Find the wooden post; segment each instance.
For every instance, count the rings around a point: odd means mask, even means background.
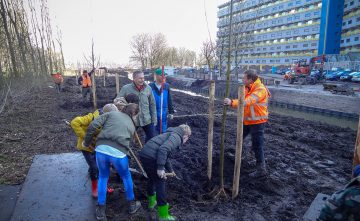
[[[208,166],[207,171],[208,179],[211,180],[212,172],[212,162],[213,142],[213,135],[214,115],[214,110],[215,90],[215,81],[211,81],[210,89],[209,94],[209,106],[208,111],[209,109],[208,132]]]
[[[119,82],[120,84],[119,79],[119,74],[116,72],[115,76],[116,80],[116,94],[118,94],[120,90],[120,87]]]
[[[96,90],[95,73],[96,75],[95,71],[94,71],[91,76],[92,80],[92,85],[93,101],[94,108],[96,111],[97,107]]]
[[[358,126],[357,135],[355,146],[353,162],[353,167],[360,164],[360,116],[359,118],[359,122]]]
[[[104,79],[104,87],[106,87],[106,71],[104,69],[100,69],[100,70],[104,70],[103,79],[104,77],[103,81]]]
[[[240,85],[238,91],[238,98],[239,100],[237,112],[237,130],[236,149],[235,156],[234,175],[232,191],[232,197],[233,199],[237,197],[239,190],[239,180],[240,176],[241,160],[242,151],[243,137],[243,125],[244,105],[244,85]]]

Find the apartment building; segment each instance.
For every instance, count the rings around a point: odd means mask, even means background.
[[[360,24],[360,0],[275,0],[235,0],[233,3],[232,31],[233,35],[232,44],[232,66],[240,65],[257,66],[262,67],[288,65],[300,59],[308,59],[323,54],[336,54],[359,50]],[[223,44],[228,45],[228,36],[230,20],[230,1],[218,6],[218,44]],[[240,39],[238,43],[234,46],[234,42],[238,39]],[[244,35],[248,37],[239,37]]]

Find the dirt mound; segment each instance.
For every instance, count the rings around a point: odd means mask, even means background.
[[[183,116],[207,112],[208,102],[206,98],[190,96],[180,92],[173,92],[173,100],[177,117],[168,123],[170,127],[185,123],[192,127],[192,136],[179,152],[173,155],[173,166],[180,179],[168,179],[168,200],[171,206],[171,212],[182,220],[300,220],[308,207],[318,192],[329,194],[347,183],[351,169],[353,149],[356,135],[354,131],[324,124],[270,113],[270,119],[265,130],[265,155],[270,176],[266,179],[251,179],[248,175],[255,168],[255,159],[251,150],[251,142],[249,137],[244,142],[240,182],[240,196],[234,200],[213,200],[210,193],[219,183],[219,154],[221,117],[216,117],[214,127],[213,182],[207,182],[207,118],[203,116]],[[76,139],[72,131],[63,121],[94,110],[90,107],[84,107],[74,79],[70,78],[64,85],[64,92],[57,94],[54,88],[45,87],[35,94],[28,94],[29,98],[23,104],[26,108],[13,108],[12,112],[7,113],[0,118],[0,137],[2,148],[0,148],[0,176],[3,182],[15,183],[23,181],[34,155],[44,153],[58,153],[75,151]],[[116,193],[108,197],[107,212],[110,220],[145,220],[152,216],[144,210],[134,216],[128,216],[126,211],[127,207],[118,177],[113,175],[110,180],[110,185],[116,187]],[[224,182],[227,193],[231,193],[236,137],[236,117],[228,116],[226,125]],[[144,178],[134,175],[136,195],[146,209],[146,187]],[[98,97],[109,102],[114,97],[113,79],[109,78],[109,87],[103,88],[99,82]],[[222,113],[222,102],[216,101],[216,113]],[[121,85],[131,81],[121,78]],[[139,130],[141,138],[144,139],[144,134]],[[132,159],[131,166],[136,167]]]

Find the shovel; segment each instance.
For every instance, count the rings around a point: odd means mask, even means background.
[[[148,177],[142,166],[140,162],[130,147],[129,149],[128,149],[130,153],[135,160],[141,171],[141,173],[145,178],[149,178]]]

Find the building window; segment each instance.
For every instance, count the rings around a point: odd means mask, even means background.
[[[347,44],[349,41],[350,43],[350,39],[346,39]]]
[[[262,60],[262,63],[266,63],[266,60]]]
[[[359,16],[356,20],[358,23],[360,21],[360,17]]]
[[[287,20],[288,21],[292,21],[292,17],[288,17]]]
[[[278,46],[277,49],[281,49],[281,46]]]
[[[263,51],[266,51],[266,48],[263,48]]]
[[[350,20],[349,19],[348,24],[352,24],[352,20]]]
[[[344,40],[341,40],[341,43],[344,43]]]
[[[289,5],[288,6],[290,7],[294,4],[291,2],[287,4]]]
[[[290,49],[290,46],[288,45],[287,44],[286,49]]]
[[[295,2],[297,3],[295,4],[300,5],[301,3],[301,1],[299,0]]]
[[[312,43],[311,46],[317,46],[317,43]]]
[[[308,44],[303,44],[303,47],[308,47]]]
[[[307,18],[311,16],[311,13],[306,13],[305,16]]]
[[[354,41],[355,39],[355,41],[359,41],[359,37],[355,37]]]
[[[309,30],[310,29],[306,28],[305,27],[304,32],[309,32]]]
[[[290,60],[289,59],[285,59],[285,62],[289,62]]]
[[[348,5],[346,4],[345,3],[344,8],[347,8]]]
[[[257,47],[257,51],[260,51],[262,49],[258,48]]]
[[[297,48],[297,45],[293,45],[293,48]]]
[[[274,47],[271,47],[270,50],[274,50]]]
[[[347,25],[346,24],[346,22],[343,22],[343,26]]]
[[[350,6],[354,5],[354,1],[352,1],[351,3],[350,1]]]

